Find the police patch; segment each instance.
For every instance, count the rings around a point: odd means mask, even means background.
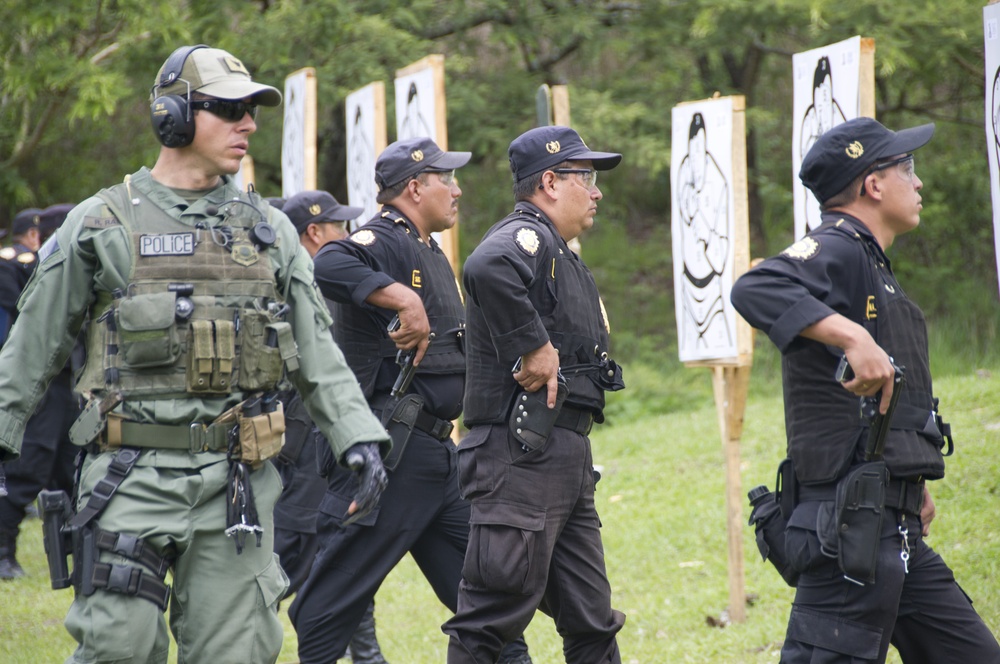
[[[369,246],[375,243],[376,237],[374,233],[370,230],[363,229],[356,232],[350,236],[353,241],[364,246]]]
[[[171,234],[144,234],[139,237],[140,256],[159,256],[192,255],[195,250],[195,233],[173,233]]]
[[[820,247],[818,242],[814,239],[810,237],[804,237],[784,250],[781,255],[801,261],[805,261],[810,259],[817,255]]]
[[[528,255],[533,256],[537,254],[540,246],[540,240],[536,231],[527,227],[523,227],[516,232],[515,237],[515,241],[518,247]]]

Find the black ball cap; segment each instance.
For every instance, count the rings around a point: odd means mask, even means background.
[[[378,157],[375,167],[375,177],[379,192],[425,171],[450,171],[466,165],[472,157],[470,152],[445,152],[430,138],[422,137],[402,140],[392,143]]]
[[[356,219],[364,212],[363,208],[339,204],[333,195],[325,191],[314,190],[300,192],[288,198],[281,209],[289,218],[299,233],[302,234],[310,224],[317,223],[348,221]]]
[[[17,213],[14,218],[11,225],[11,235],[16,236],[21,235],[27,232],[32,228],[39,228],[41,221],[43,210],[38,208],[28,208]]]
[[[818,138],[804,158],[799,173],[800,180],[822,203],[840,192],[855,179],[879,161],[914,151],[929,142],[936,126],[932,123],[894,132],[872,118],[863,117],[850,120],[832,128]]]
[[[590,150],[576,131],[566,126],[545,126],[532,129],[519,136],[510,144],[508,154],[512,173],[515,183],[529,176],[553,167],[565,161],[591,160],[596,171],[611,170],[621,162],[622,155],[617,153],[599,152]]]

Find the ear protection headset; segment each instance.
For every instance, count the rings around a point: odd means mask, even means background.
[[[152,125],[160,144],[170,148],[180,148],[191,144],[194,137],[195,125],[191,109],[188,101],[190,97],[190,83],[179,78],[188,57],[195,50],[208,47],[203,44],[191,46],[183,46],[174,51],[166,61],[159,79],[153,89],[154,98],[150,107]],[[172,84],[178,80],[184,81],[188,87],[186,95],[172,94],[156,96],[159,89]]]

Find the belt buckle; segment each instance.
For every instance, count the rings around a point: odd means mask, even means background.
[[[195,422],[190,424],[189,433],[189,451],[195,454],[203,452],[207,450],[206,436],[207,428],[204,424]]]

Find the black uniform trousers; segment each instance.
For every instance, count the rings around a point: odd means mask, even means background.
[[[358,487],[355,474],[338,467],[330,477],[329,488],[321,503],[317,526],[320,548],[309,575],[290,606],[289,615],[298,635],[301,664],[330,664],[344,651],[384,579],[408,551],[442,603],[454,612],[469,532],[469,504],[459,496],[454,445],[450,440],[439,441],[415,429],[396,470],[388,472],[388,485],[377,508],[365,518],[343,529],[342,520]],[[523,640],[509,645],[505,655],[526,650]]]
[[[906,664],[997,664],[1000,660],[1000,646],[974,609],[971,600],[960,587],[945,562],[922,538],[919,516],[906,515],[903,524],[907,530],[910,547],[907,573],[901,557],[900,511],[886,508],[874,585],[861,586],[845,579],[835,559],[824,558],[800,577],[781,654],[781,664],[883,663],[891,642]]]
[[[539,607],[553,618],[564,645],[564,653],[567,664],[621,663],[615,634],[623,627],[625,616],[611,607],[611,596],[594,497],[595,484],[589,438],[565,428],[555,428],[543,447],[526,453],[510,434],[507,425],[474,426],[458,450],[462,493],[472,501],[472,526],[456,614],[441,629],[450,636],[448,664],[491,664],[496,661],[502,643],[522,633]]]
[[[298,591],[308,574],[318,549],[316,523],[319,505],[327,489],[327,480],[318,474],[316,449],[318,437],[310,424],[286,418],[286,440],[291,436],[302,436],[304,440],[297,460],[293,462],[274,461],[284,486],[274,509],[274,549],[290,582],[286,595],[290,596]]]
[[[69,441],[68,431],[79,414],[78,401],[72,390],[72,380],[70,371],[61,371],[52,381],[35,412],[26,425],[20,456],[17,460],[3,464],[7,479],[8,496],[0,498],[0,532],[16,537],[27,506],[34,500],[42,489],[71,491],[73,486],[76,455],[80,450]]]

